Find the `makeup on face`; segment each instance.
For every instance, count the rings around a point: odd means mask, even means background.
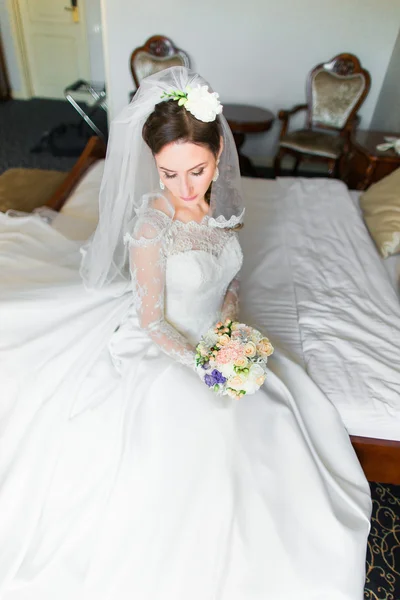
[[[155,157],[158,170],[160,175],[160,179],[170,193],[177,208],[188,203],[202,203],[215,173],[216,163],[216,159],[212,152],[206,147],[194,144],[190,142],[181,142],[168,144]]]

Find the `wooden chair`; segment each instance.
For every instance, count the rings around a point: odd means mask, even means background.
[[[160,35],[156,35],[149,38],[144,45],[135,49],[132,53],[130,59],[130,65],[132,76],[137,87],[139,87],[140,83],[143,78],[152,74],[173,66],[181,66],[190,67],[190,63],[188,55],[182,50],[176,47],[170,38]]]
[[[317,65],[309,74],[306,89],[307,104],[297,105],[290,110],[282,110],[277,114],[282,123],[278,151],[275,158],[274,166],[275,176],[280,175],[280,166],[281,160],[285,154],[291,154],[295,159],[293,174],[296,174],[301,161],[322,161],[328,163],[330,177],[337,175],[340,161],[347,151],[351,133],[358,123],[357,111],[365,99],[370,89],[370,75],[368,71],[362,68],[357,57],[347,53],[343,53],[336,56],[329,62]],[[306,127],[297,131],[288,132],[289,118],[302,110],[306,110]]]

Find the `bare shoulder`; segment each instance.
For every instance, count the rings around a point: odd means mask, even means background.
[[[154,194],[151,198],[148,206],[160,212],[164,213],[167,217],[171,218],[173,215],[173,210],[168,200],[162,195]]]

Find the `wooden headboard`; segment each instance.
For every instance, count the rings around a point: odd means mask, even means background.
[[[71,193],[92,164],[99,160],[104,159],[106,155],[106,145],[99,137],[93,136],[88,142],[83,152],[80,156],[72,169],[64,181],[45,205],[56,211],[59,211],[65,203]]]

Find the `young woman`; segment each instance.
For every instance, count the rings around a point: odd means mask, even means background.
[[[208,90],[205,80],[184,68],[171,68],[145,79],[132,102],[113,123],[100,196],[100,222],[92,239],[85,245],[79,274],[79,244],[62,236],[39,217],[0,218],[4,252],[1,256],[3,333],[0,348],[2,410],[0,514],[0,600],[362,600],[370,510],[369,489],[337,412],[298,365],[276,351],[265,383],[258,392],[239,401],[217,397],[194,372],[194,349],[201,336],[222,317],[238,317],[238,275],[243,258],[237,235],[244,214],[236,149],[217,96]]]

